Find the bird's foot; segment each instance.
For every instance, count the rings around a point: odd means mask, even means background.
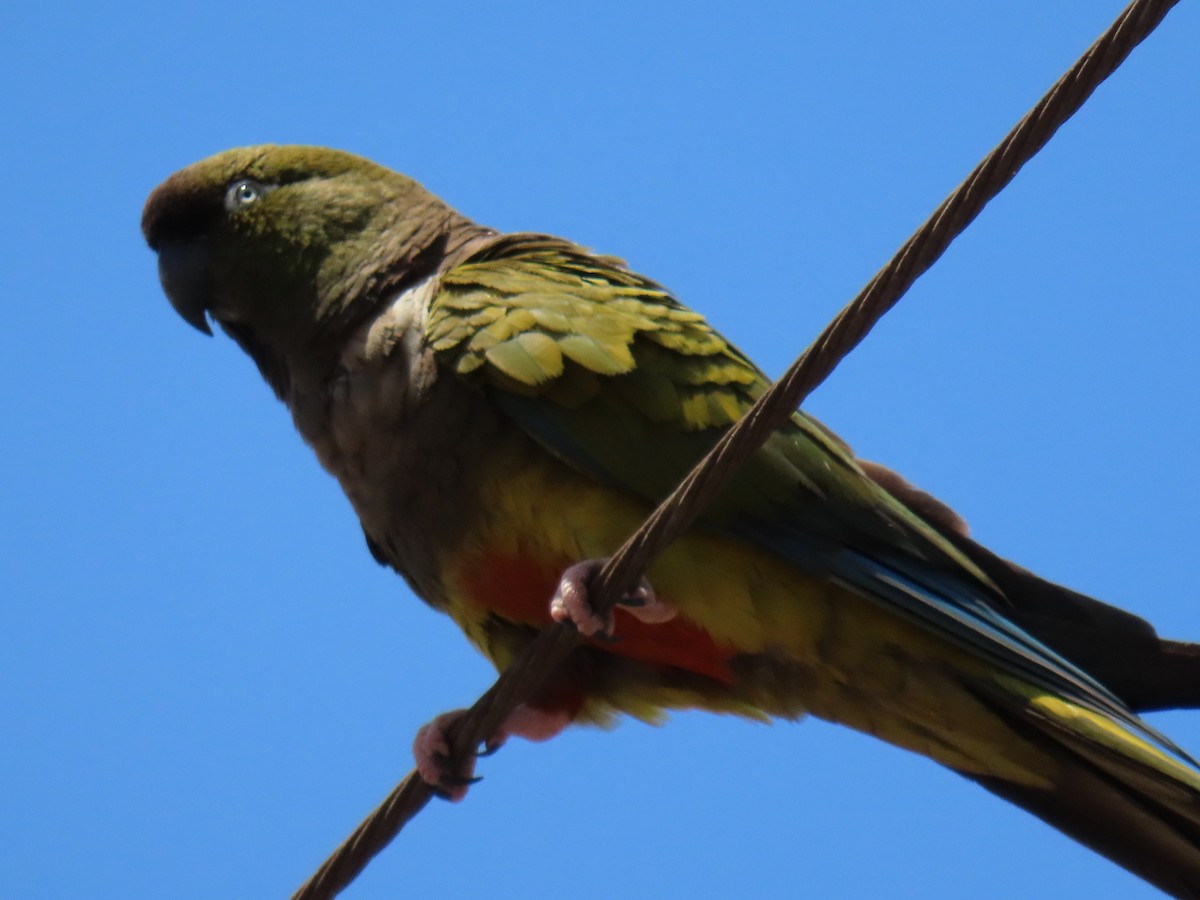
[[[576,563],[564,571],[550,605],[550,615],[555,622],[568,622],[586,637],[612,638],[614,633],[614,619],[611,611],[601,614],[596,611],[590,599],[590,583],[606,562],[600,558]],[[677,609],[658,598],[648,581],[643,577],[639,584],[619,601],[619,605],[638,620],[650,624],[666,623],[677,615]]]
[[[480,780],[474,774],[477,757],[490,755],[500,749],[510,736],[518,736],[533,741],[544,741],[560,733],[572,720],[566,711],[544,710],[522,704],[509,716],[499,731],[478,750],[456,766],[451,759],[449,743],[446,735],[451,726],[465,714],[467,710],[459,709],[440,715],[419,729],[414,740],[413,749],[418,774],[439,796],[457,803],[465,797],[470,786]]]
[[[456,767],[451,760],[450,749],[446,734],[451,725],[463,716],[467,710],[459,709],[439,715],[418,730],[413,743],[413,751],[419,776],[441,796],[453,802],[458,802],[466,796],[469,787],[478,780],[474,775],[475,763],[477,754],[473,754]],[[485,753],[495,752],[504,741],[486,744]]]

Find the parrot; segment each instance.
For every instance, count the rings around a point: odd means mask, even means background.
[[[450,617],[498,669],[506,668],[540,632],[560,621],[578,628],[582,642],[549,685],[511,715],[485,747],[495,749],[511,735],[544,741],[572,723],[607,725],[623,714],[657,724],[671,710],[695,708],[761,720],[819,716],[923,755],[1020,807],[1173,896],[1200,897],[1200,767],[1138,713],[1200,706],[1200,645],[1165,639],[1136,615],[1043,579],[977,544],[957,512],[886,467],[858,457],[834,432],[800,410],[768,438],[688,531],[665,551],[611,613],[595,610],[587,592],[597,569],[770,385],[752,361],[664,287],[617,259],[543,233],[502,233],[474,222],[404,175],[353,154],[321,147],[266,145],[227,150],[173,173],[148,196],[140,223],[169,303],[186,322],[210,336],[214,322],[246,352],[357,513],[371,556],[400,574],[423,601]],[[451,800],[465,795],[475,762],[450,763],[445,734],[457,711],[437,717],[417,733],[414,748],[419,776]]]

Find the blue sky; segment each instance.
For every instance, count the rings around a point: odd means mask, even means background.
[[[471,702],[493,675],[457,632],[369,559],[349,506],[292,430],[289,418],[230,340],[202,340],[170,311],[137,228],[144,195],[174,169],[229,146],[268,141],[339,145],[411,174],[476,219],[503,229],[555,232],[616,255],[670,287],[776,374],[1119,11],[1117,1],[740,4],[706,10],[689,4],[238,4],[217,0],[206,5],[11,3],[0,9],[0,176],[7,188],[0,286],[7,310],[0,344],[3,408],[0,693],[6,736],[0,743],[0,881],[9,897],[285,897],[409,768],[411,734],[434,713]],[[1135,610],[1172,636],[1200,639],[1195,567],[1200,489],[1187,449],[1200,437],[1197,286],[1200,8],[1183,3],[808,404],[865,456],[889,463],[963,512],[982,541],[1044,575]],[[629,722],[610,732],[577,729],[546,745],[514,744],[481,766],[485,779],[464,805],[429,807],[345,896],[623,896],[1000,897],[1155,896],[1149,888],[1020,811],[928,762],[820,721],[770,726],[684,713],[660,730]],[[1200,752],[1200,714],[1172,713],[1152,720],[1191,750]]]

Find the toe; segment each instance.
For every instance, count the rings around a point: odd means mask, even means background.
[[[550,604],[550,615],[554,621],[572,624],[582,635],[590,637],[598,635],[611,636],[614,622],[610,613],[601,615],[594,610],[589,593],[590,581],[603,564],[603,560],[588,560],[569,567],[563,574]]]
[[[446,730],[465,713],[461,709],[440,715],[419,729],[413,743],[413,752],[419,776],[442,796],[454,802],[464,798],[470,785],[478,780],[474,776],[474,757],[470,758],[457,768],[452,766]]]

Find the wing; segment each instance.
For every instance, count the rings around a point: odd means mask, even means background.
[[[430,310],[426,333],[442,364],[480,385],[536,439],[575,468],[656,504],[764,391],[769,381],[747,358],[657,284],[628,271],[615,259],[591,255],[565,242],[540,236],[512,235],[447,274]],[[865,477],[845,447],[817,422],[799,413],[780,435],[772,439],[708,517],[710,522],[751,516],[773,527],[776,513],[786,510],[792,523],[844,545],[869,536],[880,546],[900,546],[917,557],[956,564],[984,582],[986,578],[942,537]]]
[[[430,309],[425,333],[441,365],[478,386],[527,433],[570,466],[653,504],[660,501],[769,385],[765,376],[740,352],[660,286],[626,269],[619,260],[593,255],[563,240],[537,235],[509,235],[447,273]],[[1005,671],[1111,718],[1179,753],[1167,740],[1153,732],[1105,687],[1002,615],[1007,602],[986,575],[959,548],[866,476],[846,447],[816,421],[798,412],[744,468],[704,516],[703,527],[759,544],[817,576],[832,578],[988,659]]]

